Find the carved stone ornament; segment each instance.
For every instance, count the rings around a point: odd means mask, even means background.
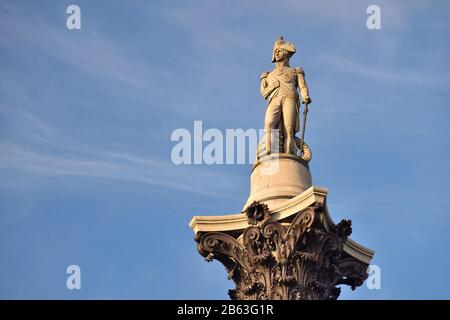
[[[268,207],[266,204],[257,202],[258,201],[255,201],[247,207],[245,211],[246,215],[248,219],[248,224],[252,225],[256,225],[260,226],[264,224],[269,221],[270,221],[271,217]]]
[[[228,278],[234,281],[236,288],[229,291],[229,296],[236,300],[264,300],[268,299],[299,300],[335,300],[339,295],[341,290],[337,286],[342,284],[349,285],[353,289],[362,284],[366,278],[368,265],[348,255],[343,249],[344,242],[351,233],[351,221],[343,220],[338,224],[326,230],[324,219],[324,206],[311,206],[302,211],[297,213],[291,221],[271,221],[267,208],[255,201],[246,212],[248,218],[249,226],[240,234],[236,238],[231,235],[221,232],[197,233],[196,238],[198,251],[207,261],[218,260],[224,265],[228,273]]]

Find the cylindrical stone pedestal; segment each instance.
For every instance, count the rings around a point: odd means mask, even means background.
[[[312,186],[312,181],[310,171],[307,163],[296,155],[281,153],[271,154],[260,159],[254,164],[251,175],[250,194],[243,210],[254,201],[267,204],[269,209],[283,202],[296,196]]]

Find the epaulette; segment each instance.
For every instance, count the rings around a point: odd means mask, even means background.
[[[269,73],[270,72],[265,72],[261,74],[260,78],[261,80],[267,77]]]
[[[305,73],[303,69],[304,68],[295,68],[296,73],[299,74],[305,75]]]

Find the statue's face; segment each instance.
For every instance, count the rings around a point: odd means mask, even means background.
[[[285,50],[280,48],[276,48],[274,52],[275,60],[276,61],[278,62],[287,59],[287,54]]]

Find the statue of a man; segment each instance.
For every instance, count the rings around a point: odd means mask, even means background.
[[[265,134],[266,138],[265,142],[266,150],[266,154],[271,154],[272,129],[278,129],[284,131],[284,152],[294,154],[295,135],[299,130],[299,96],[297,88],[299,88],[303,103],[306,104],[312,103],[305,80],[305,74],[302,68],[291,68],[289,64],[289,60],[296,51],[295,46],[289,42],[285,42],[281,36],[274,44],[273,51],[272,62],[275,63],[275,68],[269,72],[264,72],[261,76],[261,93],[264,98],[268,100],[268,104],[265,119]]]

